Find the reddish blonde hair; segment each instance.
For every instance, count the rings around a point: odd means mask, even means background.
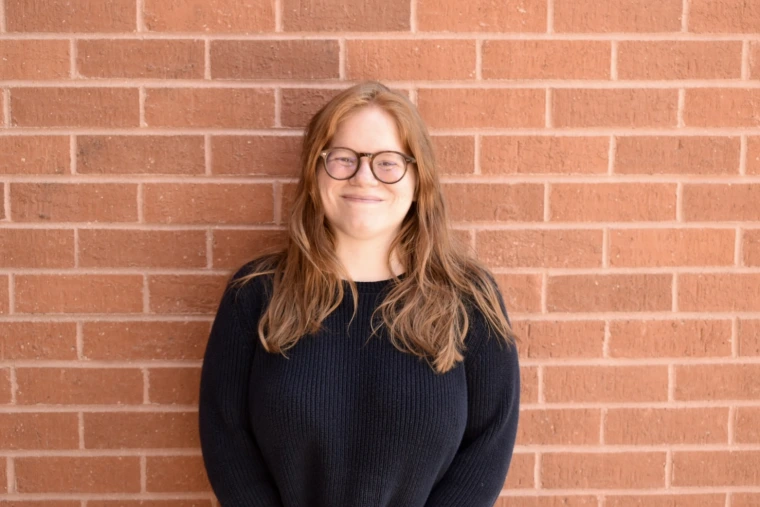
[[[258,337],[266,351],[283,354],[304,336],[318,331],[325,318],[335,310],[344,298],[343,280],[350,280],[335,253],[335,239],[327,224],[317,184],[318,155],[330,142],[342,120],[359,108],[371,106],[380,108],[392,116],[407,152],[416,158],[416,199],[403,222],[391,248],[406,270],[405,276],[396,278],[386,298],[376,310],[394,346],[400,350],[425,358],[436,372],[445,373],[461,361],[473,308],[477,308],[484,317],[488,328],[510,344],[514,343],[515,336],[503,312],[496,284],[485,266],[467,254],[450,233],[446,210],[429,133],[415,107],[407,98],[377,82],[365,82],[344,90],[330,101],[311,119],[304,136],[301,158],[301,172],[288,224],[288,243],[283,251],[253,261],[253,271],[237,281],[243,284],[257,276],[272,275],[272,295],[258,325]],[[356,310],[358,299],[356,285],[351,280],[349,284]]]

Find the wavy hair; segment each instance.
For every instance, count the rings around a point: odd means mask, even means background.
[[[335,238],[327,222],[317,183],[319,154],[330,142],[342,120],[359,108],[371,106],[380,108],[393,118],[405,148],[416,160],[417,183],[414,201],[391,245],[391,250],[406,269],[405,275],[395,277],[390,290],[373,315],[373,336],[384,325],[393,345],[401,351],[424,358],[437,373],[446,373],[464,359],[465,341],[475,307],[484,316],[488,334],[493,332],[511,345],[516,338],[501,306],[502,301],[494,280],[486,267],[472,257],[450,232],[444,200],[429,134],[414,105],[404,96],[377,82],[365,82],[342,91],[317,112],[309,123],[304,136],[301,157],[301,172],[289,218],[287,247],[277,253],[259,258],[251,263],[252,271],[236,280],[240,285],[260,275],[272,275],[271,296],[258,324],[258,338],[268,352],[283,354],[303,337],[319,330],[322,323],[341,303],[345,295],[343,280],[347,280],[354,301],[354,317],[358,303],[358,290],[336,255]]]

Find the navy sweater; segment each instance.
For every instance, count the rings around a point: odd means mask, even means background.
[[[259,277],[240,288],[226,290],[218,308],[206,350],[201,379],[199,417],[202,452],[210,483],[222,507],[492,507],[502,488],[511,459],[518,424],[520,381],[517,350],[491,332],[490,337],[482,313],[473,312],[464,361],[445,374],[436,374],[424,360],[394,348],[383,333],[370,337],[370,317],[394,281],[358,282],[359,299],[357,315],[347,329],[354,307],[349,290],[339,308],[327,318],[319,332],[305,337],[287,352],[288,358],[264,351],[256,336],[257,320],[266,305],[265,278]],[[248,271],[249,263],[232,276],[237,278]]]

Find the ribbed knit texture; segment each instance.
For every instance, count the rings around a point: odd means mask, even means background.
[[[199,414],[202,451],[210,482],[222,507],[492,507],[501,491],[512,455],[518,423],[520,383],[517,349],[490,333],[480,312],[473,312],[465,360],[444,375],[436,374],[425,361],[394,348],[383,333],[370,338],[370,317],[393,281],[358,282],[359,305],[352,323],[353,302],[349,292],[318,333],[304,337],[284,356],[265,352],[256,336],[257,320],[266,305],[266,279],[259,277],[241,289],[225,291],[209,338],[202,371]],[[248,272],[246,264],[233,278]]]

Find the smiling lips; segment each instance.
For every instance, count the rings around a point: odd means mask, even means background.
[[[347,194],[342,196],[345,199],[350,202],[365,203],[376,203],[381,202],[381,199],[376,197],[371,196],[367,196],[352,194]]]

